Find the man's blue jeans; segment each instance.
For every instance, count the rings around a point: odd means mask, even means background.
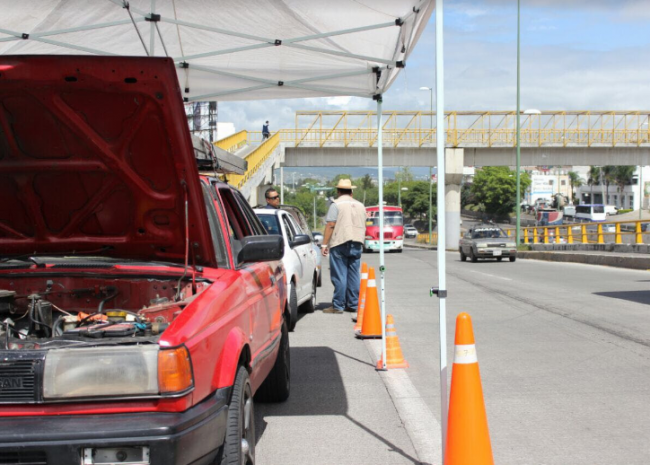
[[[358,304],[360,281],[360,259],[362,254],[363,244],[356,242],[349,241],[329,249],[330,259],[330,271],[332,284],[334,285],[334,293],[332,303],[334,308],[338,310],[344,310],[346,307],[356,309]]]

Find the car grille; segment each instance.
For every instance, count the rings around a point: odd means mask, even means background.
[[[0,452],[0,465],[47,465],[47,458],[45,452],[41,451],[36,451],[32,452],[28,451],[12,452]]]
[[[36,401],[37,392],[36,373],[37,367],[40,363],[40,360],[19,360],[6,360],[0,362],[0,403],[21,402],[32,402]],[[9,464],[14,462],[5,462]],[[1,461],[0,464],[6,463]]]
[[[391,232],[384,232],[384,239],[391,239],[393,237],[393,233]]]

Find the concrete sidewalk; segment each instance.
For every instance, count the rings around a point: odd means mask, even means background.
[[[440,425],[410,381],[406,370],[375,371],[379,341],[355,339],[353,331],[352,312],[341,315],[324,314],[322,310],[332,304],[323,301],[331,297],[332,289],[326,264],[323,276],[318,308],[313,314],[301,315],[294,333],[290,333],[291,355],[291,395],[287,402],[279,404],[255,403],[256,431],[257,439],[256,450],[257,464],[310,465],[409,464],[437,464],[441,462]]]

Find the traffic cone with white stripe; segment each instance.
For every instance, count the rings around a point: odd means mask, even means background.
[[[352,317],[352,321],[356,323],[354,330],[360,330],[365,306],[365,302],[367,286],[368,274],[368,265],[364,262],[361,267],[361,278],[359,294],[358,299],[358,304],[357,313]]]
[[[409,366],[408,362],[404,359],[398,337],[395,328],[393,316],[389,314],[386,317],[386,368],[408,368]],[[376,366],[378,370],[383,370],[383,358],[380,358]]]
[[[481,383],[471,319],[467,313],[460,313],[456,321],[455,348],[454,362],[452,371],[451,388],[448,417],[447,438],[444,465],[494,465],[489,433],[488,425]]]
[[[365,306],[362,320],[361,330],[354,333],[357,338],[378,338],[382,337],[381,319],[375,277],[375,272],[373,267],[369,268],[367,285]]]

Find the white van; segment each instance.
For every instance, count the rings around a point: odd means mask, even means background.
[[[605,208],[603,204],[597,205],[585,204],[576,206],[575,213],[575,218],[579,220],[585,221],[596,222],[602,222],[606,221],[606,217]]]

